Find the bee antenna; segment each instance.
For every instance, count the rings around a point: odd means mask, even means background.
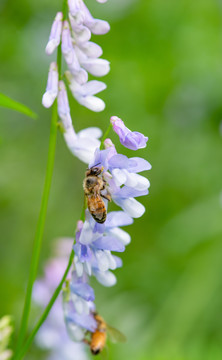
[[[100,162],[96,164],[89,168],[86,169],[89,170],[90,170],[100,164],[102,163]]]

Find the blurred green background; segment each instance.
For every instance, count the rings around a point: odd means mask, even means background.
[[[105,131],[111,115],[119,115],[130,129],[140,131],[149,136],[148,147],[137,154],[149,160],[153,167],[148,176],[151,182],[150,195],[140,200],[145,204],[147,210],[144,216],[127,229],[133,238],[122,257],[125,267],[116,271],[119,283],[113,288],[104,288],[94,282],[98,309],[109,322],[127,335],[128,341],[125,345],[109,346],[109,359],[164,360],[222,360],[222,121],[222,0],[110,0],[104,5],[88,0],[87,4],[95,17],[107,19],[111,25],[111,32],[104,36],[91,38],[104,48],[103,57],[111,61],[111,73],[103,79],[109,87],[101,96],[107,104],[105,111],[99,114],[93,113],[77,104],[74,99],[70,98],[73,122],[76,130],[97,125]],[[62,0],[0,0],[0,92],[26,104],[39,114],[38,121],[8,110],[0,109],[0,154],[1,170],[0,183],[1,237],[0,264],[1,280],[0,315],[13,313],[17,331],[20,320],[29,268],[33,241],[41,199],[47,155],[51,111],[42,107],[41,98],[45,89],[49,64],[54,57],[48,58],[44,52],[55,13],[61,9]],[[72,235],[81,210],[83,197],[81,189],[85,166],[72,156],[66,147],[61,134],[58,134],[55,167],[42,248],[39,276],[43,273],[44,262],[51,256],[55,237]],[[44,359],[44,355],[36,351],[34,346],[26,359]],[[119,150],[132,157],[135,153],[119,146]],[[112,139],[117,142],[117,136],[112,133]]]

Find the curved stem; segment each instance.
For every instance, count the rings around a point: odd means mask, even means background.
[[[72,249],[67,267],[61,280],[53,295],[43,313],[41,317],[28,338],[21,350],[15,358],[15,360],[20,360],[25,354],[29,348],[33,340],[39,329],[46,319],[52,307],[60,292],[62,288],[62,286],[67,276],[73,261],[74,256],[74,252]]]
[[[110,123],[101,140],[100,150],[102,150],[104,145],[104,141],[105,141],[109,133],[112,128],[112,124]]]
[[[33,284],[34,283],[37,271],[41,246],[45,222],[50,191],[52,179],[54,165],[57,131],[57,103],[53,104],[50,135],[47,166],[45,180],[44,188],[43,192],[41,205],[34,242],[32,254],[31,261],[29,276],[24,306],[20,330],[16,348],[18,352],[25,338],[30,310]]]

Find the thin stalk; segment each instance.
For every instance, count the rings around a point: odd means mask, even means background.
[[[47,317],[50,311],[62,288],[63,283],[64,283],[69,271],[73,261],[74,256],[74,252],[72,249],[67,267],[61,280],[52,297],[44,311],[41,317],[32,331],[30,335],[21,350],[15,358],[15,360],[21,360],[29,348],[34,338],[41,326],[43,324]]]
[[[38,266],[41,247],[44,228],[48,204],[49,196],[51,185],[54,165],[56,144],[57,132],[57,122],[58,118],[57,111],[57,99],[54,104],[52,109],[52,113],[49,144],[48,157],[45,179],[44,188],[42,198],[40,211],[37,226],[34,242],[30,268],[29,276],[24,305],[20,329],[16,346],[15,352],[15,356],[19,351],[24,341],[28,324],[28,320],[30,311],[33,285],[35,280]],[[61,66],[62,62],[61,58],[61,43],[58,48],[57,55],[57,62],[58,66],[59,78],[61,78]],[[64,0],[64,4],[67,4],[67,0]]]
[[[108,127],[101,140],[100,150],[104,149],[103,148],[104,142],[106,139],[112,127],[112,126],[111,122]]]
[[[31,262],[28,282],[21,324],[20,330],[17,343],[16,349],[18,352],[25,338],[30,310],[33,285],[36,275],[38,266],[41,247],[44,228],[45,222],[50,191],[52,179],[54,165],[57,131],[57,104],[55,103],[53,107],[52,114],[48,155],[47,167],[46,172],[45,181],[40,210],[34,242],[32,254],[31,258]]]

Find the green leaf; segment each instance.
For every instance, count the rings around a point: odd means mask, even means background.
[[[0,107],[8,108],[19,112],[24,114],[32,118],[37,118],[37,114],[35,113],[26,106],[16,101],[1,93],[0,94]]]

